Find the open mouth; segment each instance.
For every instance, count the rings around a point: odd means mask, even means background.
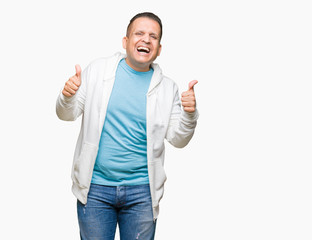
[[[137,51],[143,53],[150,53],[150,49],[149,48],[140,46],[140,47],[137,48]]]

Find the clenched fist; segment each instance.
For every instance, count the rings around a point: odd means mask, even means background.
[[[195,112],[196,108],[196,100],[194,90],[194,85],[198,83],[198,81],[196,80],[194,80],[189,83],[189,87],[188,91],[183,92],[182,95],[181,99],[183,108],[185,112],[191,113]]]
[[[75,95],[81,84],[81,67],[78,65],[75,66],[76,72],[76,74],[74,75],[66,82],[62,92],[64,96],[69,97],[71,97]]]

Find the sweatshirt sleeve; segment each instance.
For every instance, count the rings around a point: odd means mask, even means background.
[[[86,91],[88,79],[88,73],[90,70],[88,66],[82,73],[81,78],[81,84],[78,90],[75,95],[71,97],[67,97],[63,95],[62,91],[60,92],[56,102],[56,113],[59,119],[66,121],[73,121],[75,120],[83,113],[86,96]]]
[[[189,142],[194,134],[195,128],[197,124],[197,120],[199,116],[198,110],[196,108],[196,111],[192,113],[185,112],[181,107],[181,102],[179,96],[178,89],[176,89],[172,110],[170,118],[169,124],[166,135],[166,139],[167,139],[169,143],[176,147],[181,148],[185,147]]]

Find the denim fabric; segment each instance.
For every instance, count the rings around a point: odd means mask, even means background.
[[[93,184],[91,184],[87,204],[83,205],[81,202],[77,201],[77,209],[80,231],[81,240],[114,240],[117,223],[119,227],[121,240],[134,240],[138,239],[149,240],[153,240],[155,235],[156,223],[153,219],[152,203],[151,198],[149,184],[133,186],[104,186]]]

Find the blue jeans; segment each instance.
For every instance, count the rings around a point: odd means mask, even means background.
[[[149,184],[133,186],[104,186],[93,184],[91,184],[90,190],[88,196],[87,204],[83,205],[81,202],[77,201],[77,208],[80,232],[81,240],[114,240],[117,223],[119,227],[121,240],[133,240],[137,239],[148,240],[153,240],[155,235],[156,223],[153,219],[152,203],[151,198]]]

